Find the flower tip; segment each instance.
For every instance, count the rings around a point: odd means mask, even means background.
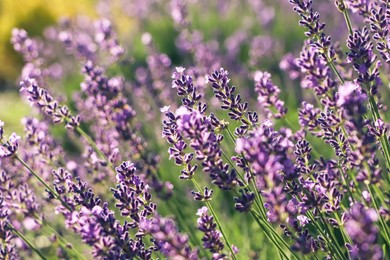
[[[203,208],[198,209],[198,210],[196,214],[198,216],[204,216],[202,215],[207,214],[208,210],[209,209],[205,206],[201,207]]]
[[[165,113],[169,111],[170,107],[170,105],[166,106],[165,106],[161,108],[160,107],[160,112],[163,113]]]
[[[185,70],[185,68],[181,66],[175,68],[178,73],[183,73]]]

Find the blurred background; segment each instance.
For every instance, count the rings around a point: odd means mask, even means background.
[[[158,51],[168,55],[172,63],[170,67],[191,64],[191,54],[177,47],[180,42],[180,28],[175,27],[170,1],[146,0],[118,0],[108,1],[86,0],[76,2],[63,0],[0,0],[0,85],[0,117],[14,130],[20,131],[19,123],[22,116],[28,114],[30,109],[18,97],[18,84],[23,66],[23,58],[14,51],[10,41],[12,28],[24,28],[32,37],[43,41],[47,40],[47,29],[56,25],[65,18],[82,23],[105,17],[111,20],[129,59],[132,70],[128,70],[127,76],[132,79],[135,69],[147,65],[148,47],[141,43],[142,33],[149,32]],[[283,94],[289,104],[296,103],[292,98],[300,94],[299,88],[294,90],[294,84],[285,81],[280,72],[279,64],[284,55],[290,52],[298,54],[304,39],[303,30],[297,26],[298,17],[291,9],[288,1],[254,0],[231,1],[221,0],[208,1],[202,0],[187,0],[188,19],[192,28],[210,51],[221,57],[225,56],[223,67],[227,69],[248,70],[266,70],[273,74],[273,80],[294,96]],[[321,12],[322,18],[328,22],[327,28],[335,28],[341,18],[330,1],[316,1],[315,5]],[[80,79],[62,79],[52,83],[68,94],[79,87]],[[338,28],[332,36],[342,41],[344,28]],[[81,68],[72,64],[75,72]],[[64,49],[59,48],[55,51],[66,53]],[[64,81],[73,83],[70,85],[64,84]],[[72,72],[65,75],[72,76]],[[170,78],[166,84],[170,85]],[[193,56],[193,60],[198,58]]]

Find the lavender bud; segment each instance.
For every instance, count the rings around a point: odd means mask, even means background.
[[[239,190],[242,195],[241,197],[235,197],[234,199],[236,203],[234,205],[236,210],[240,212],[246,212],[250,210],[253,203],[255,199],[255,194],[247,189],[243,190]]]
[[[4,158],[13,156],[17,151],[19,147],[19,140],[21,139],[20,136],[19,136],[14,133],[12,133],[8,140],[8,141],[5,142],[0,139],[1,143],[0,144],[0,158]],[[1,135],[3,133],[3,129],[2,127],[4,124],[4,123],[0,121],[0,131]]]
[[[200,192],[198,192],[192,191],[193,196],[194,194],[194,199],[196,200],[203,201],[207,201],[211,200],[212,194],[213,194],[213,190],[208,188],[209,187],[205,187],[204,190],[203,194]]]

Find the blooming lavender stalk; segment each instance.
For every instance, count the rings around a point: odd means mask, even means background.
[[[184,68],[181,67],[176,69],[172,76],[173,80],[173,87],[177,89],[178,95],[182,97],[182,102],[183,106],[176,111],[177,116],[168,110],[166,114],[169,120],[164,120],[163,136],[167,139],[169,143],[175,144],[180,141],[187,139],[194,150],[196,154],[196,158],[201,161],[204,171],[209,173],[213,183],[223,190],[229,190],[242,183],[237,178],[237,174],[234,169],[229,172],[229,168],[228,164],[224,164],[222,158],[222,151],[220,147],[220,143],[223,137],[222,135],[218,135],[212,130],[215,128],[222,129],[223,127],[218,119],[212,114],[209,119],[205,114],[207,106],[198,100],[203,96],[198,92],[198,88],[193,82],[192,77],[184,73]],[[205,194],[201,194],[201,189],[199,185],[193,177],[196,167],[188,165],[194,158],[193,154],[184,155],[183,151],[186,146],[184,141],[178,147],[176,144],[174,149],[170,149],[171,154],[177,163],[184,166],[182,173],[183,178],[191,180],[198,191],[194,192],[195,198],[199,198],[202,200],[211,196],[205,188]],[[222,234],[233,259],[236,258],[232,248],[209,201],[205,200],[206,204],[212,213],[219,228]]]
[[[359,132],[359,128],[349,127],[345,128],[344,123],[341,124],[342,135],[340,140],[337,136],[335,136],[327,141],[334,147],[337,154],[341,155],[345,155],[345,152],[340,153],[340,147],[346,145],[344,150],[348,153],[347,157],[352,165],[354,164],[354,158],[358,153],[354,152],[357,150],[362,154],[364,154],[362,146],[353,145],[358,138],[354,135]],[[320,58],[324,60],[322,62],[325,70],[328,64],[337,76],[343,85],[347,84],[336,68],[332,57],[335,52],[330,41],[330,37],[327,37],[327,42],[325,45],[322,39],[325,39],[325,35],[321,32],[322,37],[312,39],[313,43],[309,46],[320,53]],[[302,17],[302,21],[304,20],[314,12],[312,9],[312,2],[310,1],[306,4],[293,1],[296,6],[295,9]],[[342,119],[340,111],[335,102],[337,97],[334,90],[327,96],[327,100],[321,99],[321,102],[325,105],[331,106],[336,111],[334,118],[342,122]],[[326,45],[334,50],[327,55],[323,47]],[[309,63],[310,59],[301,59],[302,61],[303,68],[306,68],[305,64]],[[327,131],[338,133],[337,128],[332,130],[333,127],[327,127]],[[314,30],[307,23],[303,22],[303,25],[308,28],[309,32]],[[314,24],[319,24],[319,16],[317,13],[316,19]],[[367,164],[363,159],[364,168],[369,168]],[[313,79],[319,78],[312,71]],[[347,134],[351,135],[350,138],[346,139]],[[324,117],[320,121],[324,122]],[[310,50],[306,54],[310,54]],[[356,127],[360,127],[357,124]],[[348,133],[347,130],[351,131]],[[334,86],[334,81],[332,85]]]
[[[124,79],[120,77],[109,77],[105,74],[106,69],[96,65],[90,60],[87,60],[82,70],[85,79],[81,86],[83,91],[86,95],[86,99],[78,98],[77,105],[81,111],[86,111],[83,115],[91,122],[93,130],[97,133],[96,142],[104,154],[108,154],[108,156],[113,162],[119,160],[121,155],[120,151],[124,149],[118,140],[122,140],[127,143],[125,156],[133,159],[140,171],[144,172],[146,178],[150,180],[149,182],[158,193],[161,198],[169,198],[171,195],[170,187],[173,186],[168,182],[161,182],[158,178],[158,169],[157,164],[160,158],[148,149],[148,144],[141,136],[138,129],[133,125],[137,124],[135,111],[124,96]],[[84,110],[87,105],[90,109],[88,111]]]
[[[186,259],[195,260],[199,259],[197,250],[191,250],[188,244],[188,236],[179,233],[175,224],[172,220],[165,218],[156,215],[153,219],[148,221],[146,220],[141,221],[141,228],[147,233],[151,234],[154,238],[156,240],[155,243],[159,250],[167,257],[171,259],[183,260]]]
[[[45,114],[52,118],[54,123],[58,123],[65,122],[68,129],[74,129],[86,139],[89,144],[93,147],[97,154],[102,157],[109,166],[112,166],[110,162],[107,158],[102,152],[96,144],[80,127],[80,117],[72,115],[67,107],[59,105],[57,101],[48,93],[48,91],[38,86],[37,82],[33,79],[27,79],[20,83],[21,87],[21,91],[26,93],[30,102],[34,105],[41,109]]]
[[[376,43],[376,48],[379,52],[383,59],[386,63],[390,63],[390,46],[388,41],[389,39],[389,30],[388,26],[389,22],[390,2],[384,0],[380,2],[384,3],[377,9],[373,8],[371,11],[371,16],[369,17],[370,23],[370,30],[374,33],[373,38]]]
[[[346,3],[348,8],[352,10],[353,13],[357,13],[367,19],[369,18],[370,14],[370,9],[371,11],[374,4],[374,2],[372,1],[354,0],[345,0],[345,4]]]
[[[219,70],[215,70],[212,74],[206,76],[206,81],[211,83],[214,92],[221,104],[221,108],[224,110],[228,110],[229,117],[233,120],[239,121],[241,125],[235,129],[235,133],[237,136],[241,136],[258,124],[258,115],[256,112],[248,111],[248,102],[242,102],[240,94],[235,94],[236,86],[230,86],[229,84],[230,80],[228,76],[229,72],[221,68]]]
[[[376,243],[379,230],[374,224],[378,219],[377,214],[374,209],[369,208],[365,208],[363,204],[357,203],[352,206],[346,218],[345,223],[345,227],[352,240],[354,244],[353,245],[349,244],[346,245],[353,260],[354,259],[383,259],[383,254],[381,249]]]
[[[203,243],[203,247],[209,250],[213,255],[213,259],[222,259],[226,256],[222,252],[224,245],[221,240],[222,234],[217,230],[217,226],[214,222],[213,217],[208,214],[208,207],[203,207],[198,210],[197,214],[199,217],[197,221],[198,223],[198,229],[202,231],[204,235],[202,239]]]
[[[35,105],[43,111],[47,115],[51,117],[54,123],[59,123],[66,122],[66,128],[72,129],[77,128],[80,124],[80,116],[75,116],[77,117],[72,116],[67,106],[63,106],[59,105],[57,101],[44,89],[39,87],[37,81],[33,79],[27,79],[20,82],[21,91],[26,93],[30,102]]]
[[[9,210],[5,207],[4,202],[2,197],[0,197],[0,232],[1,236],[0,237],[1,241],[0,250],[0,255],[2,259],[20,259],[20,257],[15,246],[15,236],[12,231],[12,230],[9,225],[9,217],[8,219]]]
[[[230,80],[227,72],[222,68],[218,71],[214,71],[214,73],[206,76],[207,81],[211,82],[213,87],[214,93],[221,103],[221,108],[230,112],[228,114],[231,119],[239,121],[241,123],[240,127],[236,128],[235,134],[241,137],[236,141],[235,139],[228,129],[227,129],[230,136],[236,144],[236,151],[238,155],[232,158],[236,163],[236,165],[244,170],[246,179],[252,181],[253,183],[254,192],[246,188],[240,191],[242,195],[234,199],[236,200],[235,208],[240,212],[250,211],[259,225],[267,235],[270,232],[274,234],[267,236],[278,249],[281,254],[287,257],[284,251],[283,246],[290,249],[289,245],[279,236],[271,225],[267,221],[267,215],[262,198],[259,194],[260,190],[257,186],[256,181],[256,177],[254,172],[250,165],[251,162],[246,159],[242,147],[242,140],[246,140],[246,137],[259,129],[258,116],[256,112],[247,111],[248,104],[245,102],[241,102],[241,98],[240,95],[234,96],[235,86],[231,87],[228,84]],[[260,215],[252,207],[252,203],[256,202]],[[298,257],[290,250],[295,258]],[[272,208],[272,205],[267,205],[271,208]]]
[[[372,68],[376,59],[376,55],[372,51],[373,45],[370,40],[369,31],[365,27],[361,30],[355,30],[353,35],[350,35],[347,42],[347,45],[350,50],[348,57],[352,63],[355,70],[359,73],[358,82],[365,86],[364,90],[368,93],[370,108],[374,122],[378,122],[381,118],[378,105],[375,97],[377,94],[377,87],[382,83],[379,77],[379,71],[380,61],[376,62],[374,68]],[[390,144],[387,136],[381,136],[379,140],[382,148],[382,152],[387,164],[387,168],[390,169]]]
[[[272,117],[279,118],[283,117],[287,112],[287,108],[284,107],[284,102],[281,100],[279,98],[280,89],[272,83],[271,79],[271,75],[267,72],[256,71],[254,76],[255,84],[255,89],[258,94],[258,101],[264,108],[267,114],[268,119]],[[270,108],[276,109],[277,112],[273,115]]]

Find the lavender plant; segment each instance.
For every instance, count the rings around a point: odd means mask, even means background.
[[[20,98],[31,105],[31,113],[22,120],[24,131],[13,132],[8,123],[0,122],[0,259],[24,259],[31,256],[46,259],[266,259],[273,257],[285,259],[388,259],[390,250],[390,148],[387,100],[390,96],[388,92],[390,7],[388,1],[323,1],[301,0],[279,1],[250,1],[240,4],[235,1],[133,1],[130,10],[125,1],[117,2],[126,16],[137,24],[130,37],[124,33],[113,13],[115,4],[101,0],[97,6],[101,16],[97,21],[87,17],[66,18],[45,30],[44,37],[32,37],[23,29],[13,29],[11,40],[14,50],[22,56],[24,64],[19,80]],[[341,22],[331,29],[333,22],[321,18],[332,17]],[[286,29],[285,22],[297,24]],[[248,17],[237,22],[237,15]],[[282,29],[284,38],[277,34]]]

